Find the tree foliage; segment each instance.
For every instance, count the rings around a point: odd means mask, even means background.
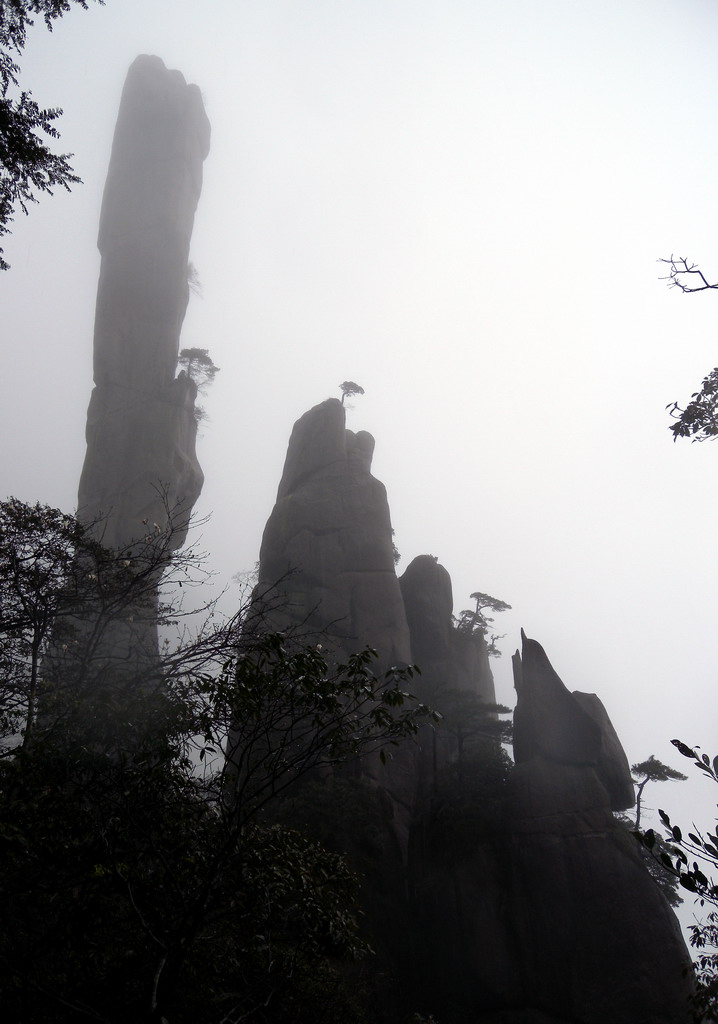
[[[694,824],[693,831],[685,832],[679,825],[675,824],[664,810],[660,809],[659,814],[664,827],[664,837],[659,836],[653,829],[638,830],[634,833],[641,844],[667,872],[675,878],[682,888],[693,894],[700,906],[718,907],[718,884],[711,875],[718,867],[718,836],[715,831],[701,831]],[[695,1001],[696,1021],[707,1023],[715,1020],[718,1013],[718,952],[709,952],[718,949],[718,914],[714,908],[709,912],[705,922],[690,927],[690,941],[692,946],[700,951],[694,963],[698,985]],[[693,761],[695,767],[714,782],[718,783],[718,757],[711,758],[697,747],[692,748],[678,739],[671,741],[680,753]]]
[[[675,440],[686,437],[699,442],[710,440],[718,435],[718,366],[703,379],[700,389],[691,396],[691,401],[683,408],[675,401],[666,406],[675,422],[669,426]],[[718,282],[710,282],[698,266],[685,258],[672,256],[658,260],[667,267],[668,273],[662,279],[668,281],[670,287],[677,288],[684,293],[689,293],[718,289]]]
[[[500,743],[485,742],[474,745],[440,774],[428,814],[427,829],[432,855],[438,862],[451,863],[474,856],[477,847],[504,827],[504,806],[506,787],[513,762]]]
[[[357,395],[363,395],[365,392],[361,386],[352,381],[345,381],[339,386],[342,393],[342,405],[344,405],[345,399]]]
[[[0,5],[0,238],[9,232],[16,206],[27,214],[29,203],[38,202],[37,193],[51,193],[58,185],[68,190],[80,181],[69,163],[72,154],[55,154],[50,147],[47,140],[60,138],[55,123],[63,111],[57,108],[42,108],[28,91],[20,87],[20,67],[15,58],[24,50],[28,29],[40,15],[51,32],[55,20],[70,10],[74,4],[84,9],[88,9],[88,0],[4,0]],[[0,271],[9,268],[0,248]]]
[[[205,780],[199,779],[192,765],[160,729],[147,731],[142,746],[98,750],[77,744],[37,744],[24,756],[0,765],[1,847],[4,927],[0,941],[0,985],[8,1018],[50,1021],[216,1021],[241,1018],[267,1022],[318,1019],[328,1024],[343,1016],[318,1013],[313,977],[321,973],[324,985],[338,999],[341,987],[334,963],[366,954],[356,915],[358,881],[344,860],[290,829],[253,822],[241,834],[230,828],[220,805],[208,798]]]
[[[209,354],[207,349],[193,348],[185,348],[180,351],[178,358],[179,365],[183,368],[187,375],[196,385],[198,393],[204,394],[207,388],[213,381],[220,368],[215,365]],[[206,419],[206,413],[203,407],[195,404],[194,413],[195,417],[198,422]]]
[[[333,669],[317,647],[286,635],[260,633],[244,618],[241,631],[210,627],[171,650],[115,673],[100,644],[100,673],[79,671],[96,660],[95,630],[80,626],[106,591],[110,624],[134,614],[139,594],[163,567],[170,574],[189,571],[166,547],[165,532],[153,526],[134,552],[105,552],[76,520],[53,509],[13,502],[6,508],[0,559],[0,611],[4,631],[0,707],[8,728],[28,728],[28,696],[17,680],[28,680],[28,658],[36,644],[40,679],[64,643],[67,659],[58,658],[50,683],[38,691],[30,742],[17,744],[9,734],[0,771],[0,895],[5,923],[0,938],[0,989],[8,1019],[199,1022],[252,1020],[260,1024],[360,1022],[354,995],[342,981],[341,964],[369,952],[360,934],[356,906],[358,880],[343,858],[266,816],[274,801],[315,770],[339,764],[413,735],[429,713],[415,703],[408,689],[413,670],[394,668],[380,678],[373,671],[376,653],[366,650]]]
[[[646,785],[650,782],[685,781],[687,777],[678,771],[665,764],[651,754],[646,760],[632,765],[631,773],[636,786],[636,807],[635,820],[626,814],[617,814],[616,819],[631,833],[640,833],[643,808],[643,795]],[[675,908],[682,903],[678,879],[665,871],[657,855],[667,852],[666,844],[659,835],[652,851],[641,845],[640,852],[647,869],[670,905]]]
[[[179,352],[178,363],[185,371],[190,379],[196,384],[199,391],[203,391],[214,379],[220,368],[213,363],[207,349],[195,348],[184,348]]]
[[[669,428],[673,434],[674,441],[684,436],[699,442],[710,440],[718,435],[718,366],[703,379],[700,390],[691,396],[691,400],[683,409],[675,401],[666,407],[675,421]]]
[[[651,754],[647,760],[631,765],[631,773],[636,784],[636,828],[640,828],[640,822],[642,806],[642,798],[645,787],[649,782],[686,781],[687,776],[665,764]]]
[[[695,831],[684,834],[680,827],[672,823],[665,810],[659,809],[659,815],[666,831],[666,837],[671,845],[669,852],[660,858],[665,867],[677,876],[681,885],[690,892],[694,893],[702,903],[708,903],[718,907],[718,885],[705,874],[699,864],[706,864],[713,868],[718,866],[718,837],[715,833]],[[686,757],[693,759],[694,765],[714,782],[718,782],[718,756],[712,759],[706,754],[699,753],[699,748],[692,748],[678,740],[672,740],[673,745]],[[651,850],[656,840],[655,832],[649,828],[640,838],[645,846]]]
[[[187,675],[194,675],[222,662],[239,637],[243,611],[227,619],[214,614],[214,601],[183,604],[179,597],[204,583],[209,575],[194,544],[177,551],[177,538],[187,531],[187,517],[181,509],[165,508],[164,526],[146,521],[138,525],[148,532],[119,550],[110,550],[95,539],[102,530],[102,522],[84,525],[75,518],[38,502],[32,506],[13,498],[0,503],[0,664],[4,697],[0,711],[0,749],[11,752],[20,735],[28,743],[37,723],[41,702],[55,705],[53,721],[58,728],[93,705],[94,728],[112,713],[105,698],[108,685],[131,690],[141,672],[143,695]],[[182,622],[204,612],[209,617],[193,635],[184,631]],[[157,625],[165,629],[164,643],[157,649]]]
[[[486,639],[488,655],[500,658],[501,654],[496,642],[504,636],[488,632],[494,621],[493,617],[486,614],[486,610],[501,612],[511,609],[511,605],[482,592],[474,592],[469,597],[476,602],[473,609],[463,610],[455,621],[456,629],[468,635],[477,635]]]

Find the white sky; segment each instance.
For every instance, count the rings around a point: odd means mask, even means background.
[[[99,209],[120,93],[128,66],[139,52],[155,53],[202,88],[213,133],[191,253],[204,289],[188,310],[182,345],[206,347],[222,370],[206,403],[210,417],[198,453],[207,479],[198,511],[214,513],[204,538],[222,580],[254,565],[295,418],[351,378],[366,388],[347,421],[377,438],[374,472],[387,486],[402,570],[416,553],[435,553],[452,574],[457,612],[479,588],[514,605],[500,621],[505,657],[495,664],[499,700],[513,704],[509,657],[521,627],[541,642],[567,686],[600,694],[633,762],[654,754],[687,772],[691,766],[668,745],[674,735],[716,754],[716,511],[718,507],[718,445],[672,444],[664,405],[687,398],[717,361],[718,294],[682,295],[659,282],[658,256],[687,255],[718,279],[715,98],[718,93],[718,8],[712,0],[186,0],[107,0],[107,6],[65,16],[52,33],[35,30],[22,60],[23,84],[42,105],[64,107],[61,145],[85,183],[18,216],[5,250],[13,269],[0,278],[5,367],[5,442],[0,459],[4,492],[73,510],[84,451],[84,419],[90,392]],[[715,797],[704,780],[648,789],[648,804],[664,806],[685,825],[693,813],[707,826]]]

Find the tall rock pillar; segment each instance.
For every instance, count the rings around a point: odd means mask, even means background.
[[[87,418],[87,451],[79,488],[79,514],[88,524],[101,519],[98,530],[105,545],[119,549],[146,532],[146,523],[165,529],[168,508],[186,522],[204,480],[195,453],[196,423],[194,414],[195,384],[183,373],[176,377],[180,332],[188,301],[188,264],[190,239],[202,182],[202,164],[208,152],[210,130],[198,86],[188,85],[180,72],[167,69],[158,57],[142,55],[130,66],[122,96],[102,206],[98,244],[102,258],[97,298],[94,339],[94,385]],[[179,528],[172,539],[175,547],[181,546],[186,530]]]
[[[342,660],[369,644],[379,651],[382,667],[411,661],[410,640],[401,592],[394,567],[390,516],[385,487],[370,473],[375,440],[367,431],[354,432],[345,428],[345,410],[338,399],[328,399],[306,413],[294,424],[275,506],[265,529],[260,554],[258,593],[275,606],[270,619],[278,628],[295,627],[322,635],[323,642],[333,648],[335,660]]]
[[[385,486],[370,473],[375,440],[368,432],[345,429],[345,410],[339,400],[331,398],[310,409],[294,424],[275,505],[264,531],[260,554],[257,601],[260,614],[264,606],[264,622],[273,628],[296,630],[299,636],[321,642],[331,662],[340,663],[369,644],[380,654],[376,671],[411,662],[410,637],[401,592],[394,566],[390,513]],[[388,792],[393,808],[395,831],[402,849],[406,847],[410,816],[415,797],[415,774],[412,748],[407,744],[398,749],[390,765],[382,765],[377,754],[362,760],[362,775]]]
[[[555,671],[540,644],[523,636],[522,652],[513,658],[518,701],[514,721],[515,770],[511,773],[506,809],[509,849],[506,866],[511,883],[507,910],[513,934],[511,960],[517,966],[521,982],[513,987],[519,1003],[548,1024],[570,1021],[575,1024],[682,1024],[692,1018],[688,1001],[692,982],[683,969],[689,958],[676,918],[639,856],[637,844],[611,814],[635,803],[629,764],[602,703],[595,695],[569,691]],[[532,1018],[507,1016],[508,1024]]]

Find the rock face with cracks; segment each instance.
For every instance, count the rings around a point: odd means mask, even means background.
[[[195,384],[183,373],[176,377],[180,333],[189,297],[188,274],[189,245],[202,182],[202,164],[208,152],[210,131],[198,87],[186,83],[180,72],[167,69],[159,57],[142,55],[130,66],[122,96],[103,199],[98,244],[102,257],[96,308],[94,343],[94,386],[87,417],[87,453],[79,487],[78,508],[84,522],[101,520],[99,531],[105,544],[119,549],[142,535],[147,524],[166,528],[168,510],[174,510],[176,525],[175,547],[181,546],[186,531],[181,528],[201,490],[203,478],[196,456]]]
[[[628,762],[606,711],[596,694],[571,693],[557,676],[539,644],[524,637],[522,654],[514,658],[517,698],[514,747],[516,765],[498,789],[455,776],[458,747],[448,727],[427,731],[383,773],[369,771],[364,777],[390,797],[383,835],[387,850],[398,837],[398,852],[383,859],[384,878],[392,878],[393,903],[377,878],[366,882],[364,902],[381,978],[390,977],[400,1002],[376,1020],[394,1020],[414,1009],[451,1024],[688,1024],[690,984],[682,969],[689,957],[674,915],[641,860],[634,841],[612,815],[635,802]],[[273,625],[323,632],[337,658],[368,643],[382,652],[384,662],[418,662],[423,673],[414,680],[417,696],[441,710],[448,700],[470,710],[473,701],[495,704],[494,687],[483,636],[463,634],[453,626],[451,577],[432,555],[417,556],[397,583],[393,567],[390,518],[384,487],[371,476],[372,437],[346,430],[342,405],[332,399],[307,412],[294,426],[277,499],[262,541],[259,590],[284,602],[272,611]],[[353,834],[344,808],[345,849],[354,850],[362,836]],[[395,892],[402,876],[409,881],[405,898]]]
[[[195,383],[183,372],[176,376],[181,329],[189,297],[189,245],[202,182],[202,164],[208,152],[210,131],[198,87],[186,83],[180,72],[167,69],[159,57],[139,56],[129,69],[122,95],[103,198],[98,243],[101,255],[94,333],[94,386],[87,415],[87,450],[79,487],[78,514],[104,545],[119,551],[149,536],[163,537],[166,556],[184,543],[191,512],[201,490],[204,477],[196,457]],[[124,613],[105,633],[99,656],[108,668],[130,678],[145,676],[157,657],[157,596],[151,585],[145,601]],[[162,570],[161,560],[156,572],[155,587]]]
[[[642,863],[634,840],[616,821],[611,813],[634,803],[628,763],[602,704],[593,694],[569,693],[538,643],[523,636],[522,653],[513,659],[518,700],[515,715],[515,767],[510,776],[506,806],[509,880],[507,909],[519,970],[517,991],[539,1019],[597,1024],[674,1024],[689,1020],[688,1001],[691,985],[682,968],[689,958],[675,917]]]
[[[414,690],[419,698],[430,706],[446,710],[449,703],[456,704],[466,698],[474,698],[487,705],[495,705],[496,700],[493,676],[490,668],[486,642],[481,635],[465,633],[456,629],[452,621],[453,599],[451,578],[447,570],[432,555],[419,555],[413,559],[399,580],[410,633],[412,660],[421,668],[421,675],[416,678]],[[420,751],[416,766],[419,772],[418,791],[425,794],[433,784],[436,772],[445,769],[457,755],[457,740],[447,728],[438,727],[421,731],[416,742]]]
[[[345,428],[345,411],[339,399],[329,399],[306,412],[293,427],[275,506],[265,528],[260,555],[258,593],[268,599],[271,594],[279,605],[272,614],[277,625],[293,625],[323,635],[339,660],[369,644],[379,650],[383,666],[411,662],[409,634],[400,588],[394,569],[390,513],[384,486],[370,473],[375,439],[365,431],[353,432]]]

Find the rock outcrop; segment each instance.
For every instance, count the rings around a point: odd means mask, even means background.
[[[165,529],[169,510],[175,517],[174,547],[182,546],[186,531],[184,527],[204,481],[195,453],[196,423],[194,412],[195,385],[184,373],[176,377],[180,332],[189,296],[188,275],[189,246],[202,180],[202,164],[209,150],[209,127],[198,86],[187,85],[180,72],[168,70],[158,56],[139,56],[129,70],[122,95],[103,200],[98,243],[102,258],[96,309],[94,343],[94,383],[87,419],[87,453],[79,487],[78,512],[88,524],[99,520],[98,533],[105,544],[119,549],[143,534],[148,523]]]
[[[452,621],[453,595],[450,575],[433,555],[420,555],[413,559],[399,580],[410,632],[412,658],[423,670],[420,685],[425,687],[427,699],[436,697],[436,687],[470,693],[487,703],[496,703],[495,690],[485,641],[478,633],[468,634],[456,629]]]
[[[148,584],[141,599],[102,626],[95,657],[97,678],[147,679],[158,658],[156,589],[166,558],[184,543],[192,509],[204,481],[196,455],[195,383],[183,372],[176,376],[181,329],[188,301],[189,246],[202,180],[202,164],[209,149],[209,127],[198,87],[186,83],[180,72],[168,70],[158,56],[139,56],[129,69],[122,95],[102,205],[98,244],[101,254],[94,332],[94,386],[87,415],[87,450],[79,486],[78,516],[106,547],[125,552],[130,544]],[[89,636],[100,633],[101,597],[99,591],[97,617],[77,626]]]
[[[446,769],[460,754],[459,745],[461,734],[457,737],[452,719],[475,710],[474,701],[490,707],[496,704],[495,689],[485,639],[480,633],[470,633],[457,629],[453,621],[453,594],[450,574],[433,555],[419,555],[413,559],[399,580],[410,634],[412,660],[421,668],[421,675],[416,678],[414,689],[418,698],[430,706],[441,710],[445,717],[436,727],[422,730],[417,739],[419,754],[417,761],[419,794],[426,794],[436,782],[436,775]],[[487,718],[496,718],[495,714],[488,712]]]
[[[411,663],[410,638],[400,589],[394,568],[390,513],[384,486],[370,473],[375,439],[365,431],[353,432],[345,428],[345,411],[339,399],[329,399],[306,412],[293,427],[275,506],[265,529],[260,552],[258,595],[273,605],[272,622],[280,628],[291,625],[306,633],[321,635],[339,660],[369,644],[380,652],[383,666]]]
[[[337,659],[370,643],[390,662],[417,662],[423,673],[414,679],[417,696],[446,715],[435,729],[426,729],[408,751],[401,749],[389,772],[364,771],[366,801],[388,809],[382,825],[375,816],[375,835],[382,850],[381,872],[366,867],[365,910],[381,978],[390,978],[396,1004],[377,1020],[393,1020],[416,1009],[447,1024],[682,1024],[688,1020],[689,982],[682,972],[688,957],[675,917],[642,861],[635,843],[613,814],[635,802],[629,765],[606,711],[597,695],[568,691],[538,643],[525,638],[514,660],[517,697],[514,731],[515,766],[510,769],[498,743],[487,737],[495,695],[484,637],[455,628],[450,576],[432,555],[415,557],[398,582],[393,568],[391,524],[385,490],[371,475],[372,437],[346,430],[341,402],[330,399],[306,413],[294,426],[276,504],[266,528],[261,551],[259,593],[280,601],[268,614],[272,626],[322,636]],[[362,862],[362,836],[353,832],[349,806],[341,805],[334,841]],[[409,879],[406,899],[398,895],[402,878]]]
[[[509,874],[508,907],[517,972],[514,997],[524,1013],[529,1010],[543,1021],[588,1024],[673,1024],[690,1019],[688,1004],[690,984],[682,969],[689,957],[674,915],[642,862],[634,840],[611,814],[635,802],[627,760],[601,702],[593,694],[571,694],[553,669],[540,644],[524,637],[522,655],[516,655],[515,767],[510,776],[506,806]]]

